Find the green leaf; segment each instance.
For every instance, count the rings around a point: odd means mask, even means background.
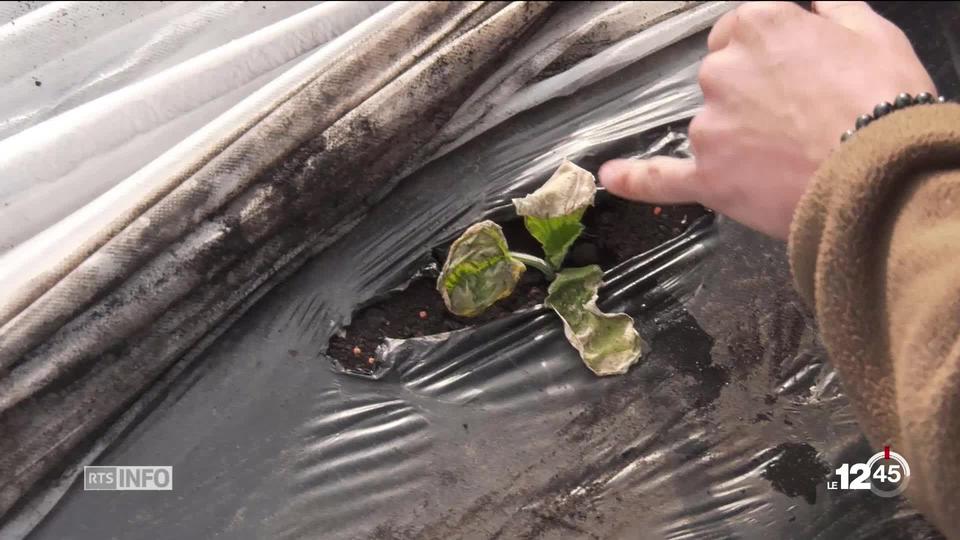
[[[543,248],[546,260],[555,269],[559,269],[570,247],[583,231],[584,227],[580,222],[583,212],[581,211],[571,215],[554,218],[538,218],[530,216],[524,216],[524,223],[528,231],[540,243]]]
[[[549,287],[545,304],[556,312],[563,321],[565,334],[568,340],[579,352],[585,364],[597,375],[624,374],[631,365],[637,362],[646,346],[634,327],[634,320],[624,313],[605,314],[596,307],[597,292],[602,282],[602,272],[599,266],[591,265],[586,267],[566,269],[558,273],[556,278]]]
[[[452,244],[437,283],[437,287],[449,311],[457,315],[471,317],[478,315],[497,301],[510,295],[523,272],[526,268],[524,264],[512,258],[509,254],[507,243],[500,226],[491,221],[484,221],[471,226]]]
[[[518,215],[523,216],[526,228],[542,246],[546,259],[554,269],[559,269],[570,247],[585,228],[580,222],[587,206],[592,206],[596,189],[595,180],[592,174],[569,161],[565,160],[549,180],[540,188],[524,198],[513,200]]]

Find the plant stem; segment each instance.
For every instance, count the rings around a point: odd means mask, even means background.
[[[539,270],[544,274],[548,281],[552,281],[556,275],[554,271],[546,261],[540,258],[528,254],[516,252],[510,252],[510,256],[528,266],[531,266]]]

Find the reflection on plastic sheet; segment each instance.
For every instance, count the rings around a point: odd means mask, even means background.
[[[36,538],[55,538],[83,516],[97,515],[113,525],[92,530],[132,538],[156,537],[145,523],[164,523],[168,537],[204,530],[242,537],[405,538],[782,538],[923,537],[933,533],[901,499],[871,499],[855,493],[827,492],[822,473],[848,457],[870,454],[819,344],[812,322],[793,292],[782,245],[723,219],[704,218],[681,237],[608,270],[600,306],[630,312],[653,350],[624,377],[598,378],[589,373],[565,341],[556,318],[536,308],[490,324],[437,337],[391,342],[380,351],[388,365],[377,381],[338,373],[321,362],[323,347],[359,304],[402,284],[423,264],[424,249],[446,242],[479,216],[493,215],[504,201],[543,182],[563,156],[592,169],[612,157],[685,152],[684,136],[663,126],[691,116],[700,102],[694,78],[705,36],[698,34],[564,97],[546,100],[435,161],[405,181],[355,229],[266,296],[211,349],[186,385],[102,459],[118,462],[162,455],[196,482],[172,500],[115,499],[108,505],[73,495],[37,530]]]

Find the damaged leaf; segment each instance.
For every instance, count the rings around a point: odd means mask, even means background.
[[[592,265],[587,267],[563,269],[549,287],[545,304],[556,312],[563,321],[565,334],[568,340],[579,352],[585,364],[597,375],[624,374],[631,365],[638,361],[645,346],[634,326],[634,320],[624,313],[605,314],[596,307],[597,292],[602,282],[602,272],[599,266]]]
[[[596,305],[598,291],[602,281],[602,270],[596,265],[581,268],[561,269],[567,251],[584,229],[581,220],[587,207],[593,204],[596,188],[594,175],[566,160],[539,190],[526,197],[513,200],[518,215],[523,216],[526,228],[542,246],[547,260],[525,253],[510,252],[501,228],[489,220],[470,227],[452,246],[437,284],[448,310],[460,316],[476,316],[500,299],[511,294],[521,275],[528,266],[541,271],[550,284],[545,304],[562,318],[566,339],[576,348],[587,367],[597,375],[623,374],[640,358],[646,346],[634,327],[633,319],[624,313],[605,314]]]
[[[510,295],[525,269],[525,265],[511,257],[501,227],[492,221],[483,221],[468,228],[452,245],[438,280],[437,287],[449,311],[457,315],[471,317],[478,315],[497,301]]]
[[[580,221],[587,207],[593,204],[596,187],[594,177],[591,173],[566,160],[542,187],[522,199],[513,199],[517,214],[523,216],[526,228],[538,241],[543,248],[546,259],[554,269],[559,269],[571,245],[582,232],[584,228]]]

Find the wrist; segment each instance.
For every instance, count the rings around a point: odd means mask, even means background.
[[[904,92],[897,95],[892,102],[882,102],[875,105],[871,112],[867,112],[858,116],[854,122],[853,128],[846,131],[840,136],[840,141],[845,142],[855,135],[857,131],[865,127],[874,121],[896,111],[919,105],[941,104],[948,102],[944,96],[934,97],[933,93],[923,92],[914,95]]]

